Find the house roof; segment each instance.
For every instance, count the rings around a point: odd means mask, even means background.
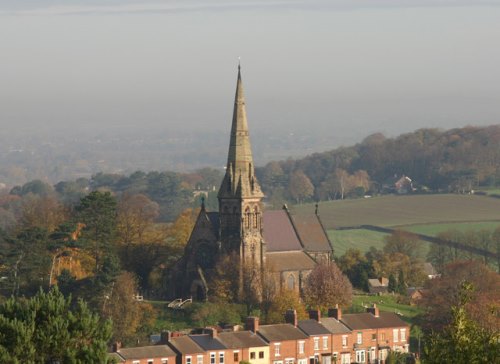
[[[296,231],[306,251],[325,252],[332,251],[332,247],[318,216],[315,214],[303,214],[299,215],[291,214],[290,216],[293,222]]]
[[[352,330],[371,329],[385,328],[396,327],[404,327],[409,325],[402,320],[399,316],[394,313],[384,312],[380,312],[379,317],[375,317],[373,314],[369,313],[343,314],[342,317],[341,322]]]
[[[295,250],[299,251],[303,249],[286,211],[282,210],[272,210],[263,212],[263,236],[267,246],[267,251],[286,251]]]
[[[120,348],[116,353],[125,360],[129,360],[149,358],[156,358],[171,357],[176,355],[172,349],[166,345],[156,345],[154,346],[133,347],[129,348]]]
[[[307,320],[302,320],[298,321],[298,327],[305,333],[310,336],[328,334],[330,334],[330,331],[326,328],[319,322],[313,319],[305,319]]]
[[[260,326],[258,330],[258,334],[262,336],[267,342],[279,341],[296,340],[307,339],[308,336],[296,327],[290,324],[276,324],[274,325],[264,325]]]
[[[245,348],[256,347],[268,346],[268,344],[258,335],[250,331],[240,331],[238,332],[224,332],[220,333],[218,339],[229,349]]]
[[[368,284],[372,287],[387,287],[388,285],[388,279],[386,278],[381,278],[382,282],[381,283],[379,279],[368,279]]]
[[[332,317],[324,317],[326,318],[321,318],[321,323],[330,333],[335,334],[342,334],[351,332],[352,331],[341,322]]]
[[[200,335],[189,335],[190,338],[199,346],[205,350],[223,350],[227,348],[220,342],[220,341],[208,334],[204,334]]]
[[[301,251],[291,251],[287,252],[266,252],[266,263],[272,270],[277,271],[289,271],[312,270],[316,265],[315,261],[305,253]]]
[[[169,341],[169,345],[176,351],[180,354],[190,354],[201,353],[205,350],[198,345],[188,336],[181,336],[173,338]]]

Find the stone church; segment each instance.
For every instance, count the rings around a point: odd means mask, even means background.
[[[240,263],[258,270],[266,265],[274,272],[281,288],[299,291],[306,276],[320,260],[331,261],[333,254],[333,248],[323,227],[317,212],[311,216],[297,216],[291,213],[285,205],[282,210],[264,211],[263,199],[264,195],[255,174],[247,120],[245,100],[239,65],[226,171],[218,194],[219,212],[206,211],[203,204],[185,249],[184,255],[171,270],[168,289],[170,298],[191,298],[204,301],[210,294],[208,281],[220,255],[234,253],[240,258]]]

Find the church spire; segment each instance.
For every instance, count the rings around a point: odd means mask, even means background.
[[[249,136],[244,93],[241,75],[241,67],[238,63],[238,73],[234,105],[229,148],[226,169],[226,174],[219,193],[219,198],[230,197],[263,197],[262,193],[254,174],[254,166]]]

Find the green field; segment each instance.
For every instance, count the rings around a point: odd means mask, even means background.
[[[356,248],[364,253],[368,251],[372,246],[378,249],[382,249],[384,245],[384,237],[388,235],[388,234],[362,229],[354,229],[350,230],[328,230],[327,233],[333,245],[335,254],[338,257],[342,256],[348,248]]]
[[[387,227],[432,224],[443,224],[463,222],[477,222],[496,221],[500,222],[500,199],[484,196],[445,194],[437,195],[385,196],[359,199],[325,202],[320,203],[319,212],[326,230],[349,226],[370,225]],[[293,212],[298,214],[307,213],[314,213],[314,204],[293,205]]]
[[[348,311],[357,312],[362,312],[366,310],[365,306],[371,306],[374,302],[378,306],[381,311],[392,312],[400,314],[402,319],[411,324],[413,323],[414,317],[420,313],[422,313],[422,309],[416,306],[410,306],[405,304],[397,303],[396,296],[388,295],[377,296],[359,295],[354,295],[353,298],[353,302],[351,307]]]
[[[432,236],[436,236],[438,233],[443,232],[450,230],[455,230],[459,231],[464,232],[472,230],[485,230],[492,231],[500,226],[500,222],[487,221],[483,222],[474,222],[456,223],[434,224],[417,225],[405,226],[400,226],[396,228],[415,233]]]

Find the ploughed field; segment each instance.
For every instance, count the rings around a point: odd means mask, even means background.
[[[500,199],[484,196],[443,194],[435,195],[386,196],[350,200],[323,202],[319,204],[319,213],[323,223],[335,248],[335,254],[340,257],[348,248],[353,247],[357,248],[364,252],[372,246],[381,249],[384,244],[384,238],[388,234],[361,228],[363,224],[405,230],[431,236],[435,236],[441,232],[454,229],[461,231],[486,229],[491,231],[500,226]],[[305,213],[314,213],[315,204],[306,204],[293,206],[293,211],[298,214]],[[422,255],[425,256],[430,244],[422,241]]]

